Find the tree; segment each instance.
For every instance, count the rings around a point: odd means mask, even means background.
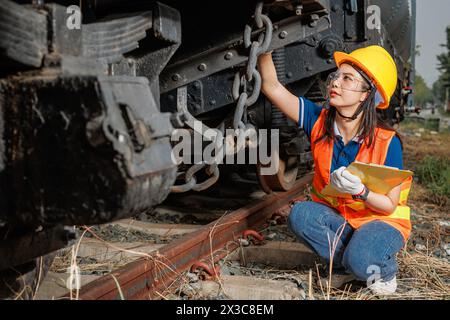
[[[443,85],[443,80],[441,75],[433,84],[432,88],[432,92],[434,100],[437,103],[441,103],[444,101],[445,97],[444,92],[445,94],[445,91]]]
[[[421,53],[420,48],[421,50],[421,45],[419,44],[417,44],[415,48],[415,56],[419,57]]]
[[[431,90],[427,85],[422,76],[421,76],[417,73],[416,72],[415,81],[414,95],[415,103],[418,105],[422,107],[428,102],[432,102],[433,100],[433,95]]]
[[[440,46],[447,48],[445,52],[437,56],[439,62],[438,69],[441,73],[439,78],[433,86],[433,92],[440,101],[445,102],[445,99],[448,99],[449,95],[448,93],[450,90],[450,26],[447,26],[446,31],[447,39],[447,43]]]

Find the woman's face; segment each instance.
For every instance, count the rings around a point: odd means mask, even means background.
[[[368,86],[366,82],[354,67],[348,64],[342,64],[336,72],[330,76],[327,90],[330,98],[330,105],[337,107],[353,107],[358,105],[365,100],[368,94],[367,90]]]

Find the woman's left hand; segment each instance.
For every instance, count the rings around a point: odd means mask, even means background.
[[[346,193],[352,195],[361,194],[365,188],[360,178],[352,174],[346,170],[346,167],[341,167],[336,170],[331,174],[330,178],[330,182],[335,189],[342,193]]]

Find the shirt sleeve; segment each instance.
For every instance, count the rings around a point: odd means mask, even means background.
[[[397,168],[399,169],[403,169],[403,152],[401,144],[399,137],[396,134],[391,141],[388,150],[386,158],[384,165]]]
[[[320,114],[322,110],[322,107],[315,104],[311,101],[303,97],[299,97],[299,124],[298,122],[300,128],[303,128],[309,139],[311,136],[312,129]]]

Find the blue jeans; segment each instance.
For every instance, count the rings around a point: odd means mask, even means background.
[[[396,255],[404,245],[404,240],[400,232],[391,226],[381,221],[368,222],[355,231],[336,210],[321,203],[307,201],[296,203],[291,210],[288,220],[288,225],[300,241],[305,242],[321,257],[330,263],[330,244],[336,243],[333,258],[333,268],[345,268],[346,272],[354,274],[358,280],[367,281],[377,272],[378,277],[384,280],[391,280],[396,274],[398,270]],[[342,231],[341,237],[337,236]]]

